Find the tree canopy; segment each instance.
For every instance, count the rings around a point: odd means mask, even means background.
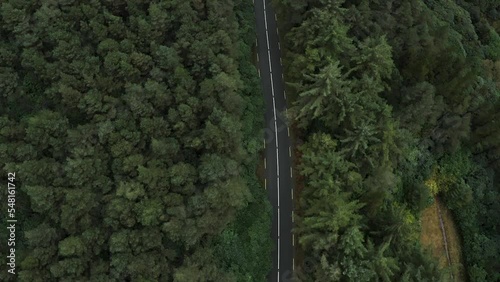
[[[0,90],[4,101],[0,111],[0,155],[3,161],[2,174],[16,172],[22,229],[18,229],[18,281],[263,281],[270,267],[270,211],[266,196],[255,175],[261,138],[258,133],[263,123],[262,102],[256,69],[251,62],[251,47],[255,41],[253,6],[245,1],[24,1],[11,0],[0,3]],[[4,272],[0,276],[1,281],[12,279]]]
[[[305,281],[447,281],[453,269],[441,269],[419,242],[421,211],[433,201],[433,196],[442,197],[452,211],[463,241],[464,268],[470,281],[495,281],[499,279],[500,251],[494,244],[499,242],[498,216],[500,188],[498,116],[500,95],[498,74],[500,18],[500,5],[494,1],[371,1],[367,0],[313,1],[275,0],[284,34],[284,60],[289,96],[292,101],[292,112],[298,131],[298,143],[303,143],[300,149],[299,170],[302,180],[296,232],[308,269],[297,275]],[[427,185],[429,179],[437,180],[432,190]]]

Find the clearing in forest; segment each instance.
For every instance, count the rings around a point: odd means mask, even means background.
[[[457,230],[454,224],[451,213],[440,201],[436,196],[434,203],[429,207],[423,211],[421,218],[422,225],[421,238],[421,242],[423,246],[430,249],[433,255],[439,260],[439,264],[441,268],[446,268],[449,264],[447,256],[449,255],[449,259],[453,270],[454,281],[466,281],[465,276],[465,272],[463,265],[460,238]],[[444,240],[442,228],[440,224],[440,220],[439,211],[440,211],[443,223],[444,232],[446,236],[448,255],[446,253],[445,240]]]

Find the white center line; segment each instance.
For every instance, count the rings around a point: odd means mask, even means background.
[[[279,245],[280,241],[280,238],[278,238],[278,254],[280,253],[280,243]],[[279,271],[280,262],[279,264],[280,260],[280,256],[278,255],[278,269]]]
[[[280,202],[279,187],[279,175],[277,178],[277,183],[278,189],[277,187],[278,195],[278,208],[279,210]],[[278,229],[280,228],[279,221],[278,223]]]
[[[280,208],[278,208],[278,225],[279,227],[280,217]],[[278,239],[280,236],[280,229],[278,228],[277,232],[278,230]]]
[[[269,68],[271,75],[271,79],[272,77],[272,69],[271,60],[270,51],[268,48],[268,56],[269,64]]]
[[[279,150],[278,146],[276,143],[276,147],[277,163],[277,178],[279,178],[279,163],[278,158],[279,154],[278,156]]]

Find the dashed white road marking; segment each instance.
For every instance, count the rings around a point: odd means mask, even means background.
[[[280,218],[280,209],[278,206],[278,225],[279,227]],[[280,230],[278,227],[277,233],[278,231],[278,239],[280,236]]]
[[[280,217],[280,208],[278,208],[278,225],[279,227]],[[278,241],[280,238],[280,230],[278,227]]]
[[[278,254],[280,253],[280,238],[278,238]],[[278,269],[279,271],[280,261],[280,256],[278,255]]]
[[[269,67],[271,77],[272,79],[272,69],[271,60],[270,51],[268,48],[268,53]]]
[[[279,227],[280,217],[280,208],[278,208],[278,225]],[[280,237],[280,230],[278,227],[278,240]]]
[[[270,50],[270,44],[268,28],[266,10],[266,5],[265,0],[262,0],[264,9],[265,30],[266,34],[266,42],[268,53],[268,60],[269,66],[272,97],[273,106],[274,124],[275,137],[276,155],[277,191],[278,197],[277,202],[278,212],[278,231],[277,246],[278,250],[277,257],[278,263],[277,270],[277,278],[279,282],[280,276],[280,224],[280,183],[279,174],[280,170],[279,165],[279,151],[278,138],[277,115],[277,111],[274,92],[274,84],[273,79],[271,59]],[[278,40],[278,45],[279,51],[281,48],[280,43]],[[276,31],[279,37],[279,31],[277,26]],[[291,157],[291,149],[289,146],[289,154]],[[265,181],[266,190],[267,188],[267,178]],[[274,14],[275,19],[277,22],[277,16],[278,15]],[[280,63],[282,66],[282,59],[280,56]],[[288,132],[288,136],[290,136],[289,129],[287,126]],[[281,74],[282,80],[284,80],[283,74]],[[293,210],[292,212],[292,222],[293,220]],[[265,141],[264,143],[264,149],[266,146]],[[293,198],[293,189],[292,191],[292,200]],[[261,58],[257,57],[258,61]],[[260,69],[259,71],[259,78],[260,76]],[[266,164],[267,162],[266,158],[265,160]],[[285,98],[286,100],[286,93]]]
[[[292,179],[293,177],[293,170],[291,166],[290,168],[290,175]]]
[[[292,222],[294,222],[294,211],[292,211]]]
[[[264,158],[264,168],[267,169],[267,158]]]
[[[289,147],[289,157],[291,157],[291,147]]]
[[[292,270],[294,270],[295,265],[294,261],[294,257],[293,259]]]
[[[292,246],[296,245],[295,244],[295,237],[293,233],[292,235]]]
[[[263,1],[264,5],[264,9],[263,14],[264,12],[265,27],[266,31],[268,28],[267,21],[266,10],[264,0]]]
[[[287,134],[288,132],[288,137],[290,137],[290,134],[289,127],[287,127],[287,132],[288,130]]]
[[[269,46],[269,42],[267,39],[267,49],[269,50],[270,49]],[[266,38],[268,38],[268,31],[266,27]]]
[[[293,201],[294,195],[294,193],[292,192],[294,192],[292,188],[291,190],[291,198]]]
[[[279,185],[279,176],[278,174],[277,180],[277,184],[278,188],[277,186],[278,194],[278,209],[280,206],[280,200]],[[278,222],[278,229],[279,227],[279,220]]]
[[[267,178],[265,178],[265,188],[267,191]]]

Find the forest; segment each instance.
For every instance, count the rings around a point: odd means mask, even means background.
[[[178,0],[53,0],[43,1],[5,0],[0,5],[0,153],[2,178],[6,184],[8,173],[15,173],[17,221],[16,276],[0,271],[0,281],[171,281],[264,282],[271,268],[271,206],[256,173],[262,142],[264,104],[257,71],[254,65],[255,17],[251,0],[186,1]],[[297,281],[450,281],[455,269],[463,269],[466,281],[500,281],[500,1],[490,0],[272,0],[278,13],[283,60],[297,147],[299,190],[295,233],[309,271],[297,271]],[[439,197],[451,211],[461,239],[464,264],[442,268],[420,241],[421,213]],[[2,226],[8,225],[5,211],[0,213]],[[9,231],[1,227],[0,237],[7,238]],[[6,249],[3,241],[0,248],[2,256]],[[2,188],[2,200],[8,192]]]
[[[183,282],[206,281],[264,281],[271,267],[270,205],[255,172],[262,143],[263,103],[257,71],[252,61],[252,48],[255,38],[255,22],[252,2],[240,0],[205,1],[94,0],[86,1],[73,0],[39,1],[5,0],[0,5],[0,90],[2,97],[0,112],[0,171],[5,181],[9,172],[16,173],[17,203],[16,275],[10,275],[2,268],[0,281],[170,281]],[[6,227],[6,214],[1,212],[1,223]],[[2,227],[0,237],[7,238],[7,230]],[[6,249],[2,238],[2,257]],[[7,190],[2,188],[3,200]]]
[[[283,32],[285,79],[293,100],[291,115],[295,122],[300,155],[299,166],[301,191],[295,230],[309,270],[297,273],[301,281],[452,281],[453,268],[462,268],[466,274],[465,281],[500,281],[500,2],[472,0],[443,1],[427,0],[274,0]],[[436,199],[441,198],[451,211],[462,241],[464,264],[440,269],[436,260],[419,242],[421,212]]]

